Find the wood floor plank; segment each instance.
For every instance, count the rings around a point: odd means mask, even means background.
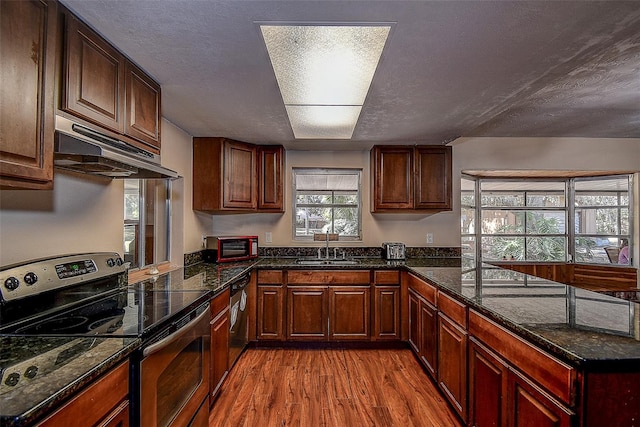
[[[210,427],[266,426],[337,427],[367,426],[378,427],[394,426],[405,427],[458,427],[462,425],[420,365],[410,350],[303,349],[253,348],[244,352],[223,385],[219,396],[212,409],[209,421]]]

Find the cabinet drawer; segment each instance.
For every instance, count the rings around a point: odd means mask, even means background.
[[[465,329],[467,328],[466,306],[462,303],[452,298],[446,294],[438,291],[438,310],[447,316],[452,320]]]
[[[287,283],[289,285],[300,285],[319,284],[323,285],[346,284],[369,284],[370,280],[370,274],[368,270],[362,271],[347,271],[325,270],[288,270]]]
[[[400,283],[400,272],[396,270],[376,270],[373,272],[374,278],[374,283],[377,285],[395,285]]]
[[[434,306],[436,306],[436,296],[437,292],[436,287],[416,277],[409,273],[408,278],[408,282],[409,288],[411,288]]]
[[[213,298],[210,303],[210,310],[212,319],[216,317],[220,312],[229,307],[230,301],[230,291],[228,288],[220,294]]]
[[[48,418],[38,425],[38,427],[59,426],[79,426],[95,425],[113,411],[121,402],[127,398],[129,391],[129,362],[127,360],[99,379]]]
[[[258,284],[272,284],[283,285],[283,270],[258,270]]]
[[[575,369],[537,348],[493,321],[470,309],[469,314],[469,332],[507,360],[514,366],[531,378],[563,402],[571,406],[576,402],[572,402],[573,388],[576,377]]]

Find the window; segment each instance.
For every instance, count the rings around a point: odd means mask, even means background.
[[[617,263],[618,249],[623,238],[629,240],[630,232],[630,219],[629,215],[630,199],[630,180],[629,176],[592,179],[576,179],[574,192],[575,196],[574,204],[575,228],[575,258],[577,262],[590,263]]]
[[[461,183],[461,234],[462,254],[474,259],[476,247],[482,260],[556,261],[563,262],[573,259],[582,263],[617,264],[620,242],[629,242],[631,234],[630,223],[632,204],[631,197],[632,175],[544,180],[532,180],[463,177]]]
[[[293,227],[293,237],[297,240],[313,240],[314,233],[338,233],[341,240],[361,240],[361,169],[309,169],[293,168],[293,193],[295,217]]]
[[[169,260],[169,226],[170,204],[170,180],[142,180],[124,179],[124,245],[123,250],[125,262],[131,262],[130,268],[139,268]]]

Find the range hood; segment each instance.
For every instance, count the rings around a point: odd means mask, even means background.
[[[75,123],[65,117],[57,115],[56,120],[56,127],[54,147],[54,164],[55,168],[86,174],[111,178],[148,179],[173,179],[178,178],[177,172],[161,166],[160,159],[158,155],[96,131],[86,126]]]

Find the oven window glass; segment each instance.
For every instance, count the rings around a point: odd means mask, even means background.
[[[131,268],[140,268],[169,260],[169,230],[170,204],[170,180],[124,180],[124,231],[123,250],[125,262],[131,262]]]
[[[168,426],[203,380],[202,363],[203,352],[202,349],[203,343],[201,338],[193,341],[176,356],[171,363],[167,365],[163,372],[158,379],[157,392],[157,418],[159,426]]]
[[[239,239],[235,240],[225,240],[221,241],[221,254],[223,258],[229,258],[246,256],[250,254],[250,241],[247,239]]]

